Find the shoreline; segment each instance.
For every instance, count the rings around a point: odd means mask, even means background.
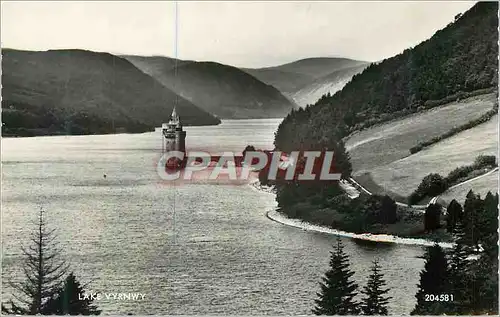
[[[385,234],[372,234],[368,233],[360,234],[349,232],[312,224],[298,219],[291,219],[281,214],[274,208],[265,211],[265,216],[270,220],[285,225],[307,231],[311,231],[323,233],[349,238],[368,241],[386,243],[393,243],[406,245],[425,246],[431,246],[435,244],[435,242],[430,240],[415,238],[406,238]],[[269,194],[274,194],[274,189],[266,186],[265,188],[261,186],[259,181],[257,180],[248,184],[252,188],[257,191]],[[438,244],[443,248],[452,248],[454,244],[447,242],[439,242]]]
[[[276,209],[266,210],[266,217],[275,222],[307,231],[311,231],[330,234],[342,237],[375,242],[386,243],[391,243],[407,245],[422,246],[431,246],[435,244],[433,241],[415,238],[403,238],[401,237],[383,234],[372,234],[368,233],[360,234],[348,232],[312,224],[298,219],[292,219],[280,214]],[[444,248],[452,248],[454,244],[446,242],[440,242],[437,244]]]

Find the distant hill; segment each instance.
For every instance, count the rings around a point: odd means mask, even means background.
[[[309,75],[287,71],[282,70],[273,68],[269,68],[253,69],[242,68],[242,70],[248,73],[257,78],[263,82],[273,86],[280,90],[283,93],[289,95],[297,91],[301,87],[313,81],[314,81],[315,77]]]
[[[298,147],[319,147],[319,142],[328,143],[355,130],[422,110],[461,98],[476,90],[488,88],[496,89],[498,85],[498,2],[479,2],[443,29],[438,31],[428,40],[398,55],[378,63],[373,63],[361,73],[356,75],[343,89],[332,96],[320,99],[315,105],[299,111],[294,111],[284,119],[277,132],[275,143],[280,150],[288,151]]]
[[[162,56],[149,56],[127,55],[119,56],[128,60],[138,68],[147,74],[151,75],[158,74],[162,72],[169,71],[174,69],[174,67],[179,67],[186,64],[194,62],[189,60],[183,60]]]
[[[291,99],[301,106],[314,103],[323,95],[329,93],[333,94],[340,89],[358,72],[368,65],[367,62],[343,58],[337,58],[320,57],[304,59],[278,66],[255,69],[244,68],[243,70],[264,82],[274,86]]]
[[[290,95],[293,100],[300,106],[304,107],[310,104],[316,103],[322,96],[328,94],[332,95],[343,88],[352,78],[355,75],[363,71],[369,64],[362,64],[355,66],[341,69],[333,72],[323,77],[315,79]]]
[[[167,87],[206,111],[214,114],[220,118],[230,119],[253,118],[278,118],[286,116],[294,108],[294,104],[273,87],[265,84],[252,76],[234,67],[213,62],[198,62],[177,60],[165,57],[154,57],[124,56],[141,70],[157,79],[161,83]]]
[[[193,105],[138,69],[127,60],[110,54],[79,50],[53,50],[38,52],[2,49],[2,86],[3,131],[8,135],[70,134],[111,133],[117,131],[139,132],[151,130],[168,120],[175,102],[184,125],[202,125],[219,124],[220,120]]]
[[[301,74],[313,78],[318,78],[326,76],[332,72],[366,63],[366,62],[346,58],[330,57],[318,57],[314,58],[308,58],[277,66],[260,69],[277,70],[284,72]]]

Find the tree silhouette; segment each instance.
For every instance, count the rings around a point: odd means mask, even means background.
[[[67,267],[65,262],[60,259],[60,251],[56,244],[54,230],[48,230],[44,216],[45,212],[41,209],[38,215],[38,222],[35,230],[31,238],[32,245],[26,248],[22,247],[22,252],[26,258],[23,269],[25,280],[19,283],[11,283],[12,287],[19,292],[21,296],[14,296],[20,304],[10,301],[10,308],[2,304],[2,309],[5,313],[24,314],[28,314],[33,315],[42,313],[43,305],[55,294],[62,283],[62,277],[67,273]]]
[[[447,232],[452,233],[456,223],[460,220],[463,220],[463,210],[460,204],[454,199],[453,199],[448,206],[447,211],[447,216],[446,220],[447,224]]]
[[[321,289],[321,293],[317,294],[319,298],[315,300],[316,305],[312,312],[316,315],[354,315],[359,313],[359,305],[354,299],[358,285],[351,279],[354,273],[349,268],[349,261],[348,256],[344,253],[342,244],[340,239],[337,239],[337,245],[335,249],[331,254],[330,267],[323,278],[323,282],[320,283]]]
[[[385,289],[386,283],[383,278],[383,274],[380,273],[380,267],[376,259],[373,263],[371,276],[370,274],[367,284],[361,292],[366,295],[362,300],[361,309],[364,315],[388,315],[387,305],[390,298],[392,297],[384,297],[385,294],[389,292],[389,289]]]
[[[380,217],[379,222],[382,223],[391,224],[396,222],[397,220],[397,206],[395,201],[387,195],[386,195],[382,198],[381,203]]]
[[[438,229],[440,226],[440,222],[441,206],[438,204],[430,204],[426,209],[424,217],[424,226],[426,231],[432,231]]]
[[[452,287],[452,292],[457,295],[451,312],[455,314],[498,314],[498,213],[498,194],[494,196],[489,192],[483,200],[471,191],[467,196],[466,207],[468,219],[476,221],[473,226],[468,227],[462,223],[458,222],[453,233],[456,243],[450,254],[450,280]],[[482,246],[482,252],[476,249],[476,243]],[[475,232],[466,231],[471,229]]]
[[[425,301],[425,294],[446,294],[448,289],[448,266],[446,256],[444,250],[437,244],[435,244],[429,248],[428,247],[424,256],[426,260],[423,271],[420,274],[420,281],[416,295],[417,301],[416,307],[414,309],[411,313],[413,315],[437,315],[446,311],[446,307],[438,302],[431,302]]]
[[[54,296],[45,304],[42,312],[43,314],[62,315],[98,315],[102,312],[92,303],[94,299],[84,296],[86,293],[80,283],[76,279],[73,273],[70,273],[66,279],[64,284]]]
[[[478,216],[477,229],[479,237],[478,238],[481,245],[485,252],[490,256],[497,259],[498,251],[498,247],[497,243],[498,239],[498,208],[499,198],[498,194],[494,195],[490,192],[488,192],[483,200],[479,210]]]
[[[464,228],[463,236],[464,244],[467,244],[471,246],[477,246],[479,241],[481,228],[479,227],[480,223],[480,216],[482,212],[483,202],[478,195],[476,195],[471,189],[467,195],[464,204],[464,217],[463,222]]]
[[[335,159],[334,163],[337,171],[341,173],[341,179],[347,179],[351,176],[352,170],[352,165],[350,161],[350,155],[347,150],[343,141],[339,136],[337,141],[332,141],[329,149],[334,151],[335,155]]]
[[[39,210],[37,226],[31,237],[32,246],[22,249],[26,259],[23,269],[25,277],[25,281],[18,283],[11,283],[13,288],[20,293],[14,296],[17,301],[10,300],[6,305],[2,303],[1,308],[3,314],[28,315],[33,315],[37,314],[46,315],[98,315],[101,311],[92,305],[91,299],[81,297],[85,292],[80,284],[72,273],[63,279],[68,269],[66,262],[60,259],[61,253],[55,241],[56,237],[53,230],[48,230],[44,215],[44,210]]]
[[[471,269],[471,265],[468,257],[473,254],[465,233],[465,228],[462,221],[458,221],[453,231],[453,235],[455,242],[454,246],[450,253],[449,268],[450,293],[454,294],[453,311],[455,313],[467,312],[471,304],[471,291],[470,287],[472,282],[470,273]]]

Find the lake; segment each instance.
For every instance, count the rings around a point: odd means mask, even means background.
[[[20,246],[26,245],[39,209],[46,210],[49,227],[56,229],[63,254],[79,280],[90,285],[86,289],[98,292],[139,292],[145,294],[144,300],[116,300],[104,298],[96,303],[104,314],[261,314],[286,315],[311,314],[321,277],[328,268],[329,254],[337,237],[331,235],[305,231],[270,221],[264,214],[276,205],[274,195],[256,190],[249,185],[184,184],[180,186],[166,186],[156,173],[156,162],[161,154],[162,133],[158,130],[150,133],[82,136],[63,136],[2,139],[2,181],[3,299],[10,299],[11,288],[5,283],[21,279],[22,258]],[[372,243],[342,238],[357,281],[363,287],[373,259],[379,259],[391,292],[390,314],[409,314],[414,305],[420,271],[423,267],[423,248],[418,246]],[[281,120],[276,119],[254,120],[224,120],[220,126],[187,127],[186,148],[219,152],[228,151],[241,152],[248,143],[262,149],[272,149],[275,130]]]

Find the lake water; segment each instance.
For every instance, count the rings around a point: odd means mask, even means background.
[[[159,130],[149,133],[130,135],[63,136],[2,139],[2,182],[3,298],[10,299],[11,289],[5,283],[21,279],[21,245],[26,245],[39,209],[46,209],[49,226],[56,229],[64,256],[79,279],[89,285],[88,290],[99,292],[140,292],[147,296],[141,301],[104,299],[96,303],[104,314],[290,314],[295,315],[311,313],[321,277],[328,268],[329,253],[336,238],[330,235],[305,231],[276,223],[267,219],[264,212],[275,206],[274,195],[254,190],[250,185],[187,184],[175,187],[163,185],[156,173],[155,163],[161,153],[162,137]],[[414,305],[419,273],[423,266],[422,247],[405,245],[368,243],[344,238],[345,250],[349,255],[357,283],[364,285],[372,260],[379,259],[391,291],[390,314],[409,314]],[[227,120],[218,126],[186,128],[188,149],[241,152],[248,143],[263,149],[271,149],[275,131],[280,120]]]

